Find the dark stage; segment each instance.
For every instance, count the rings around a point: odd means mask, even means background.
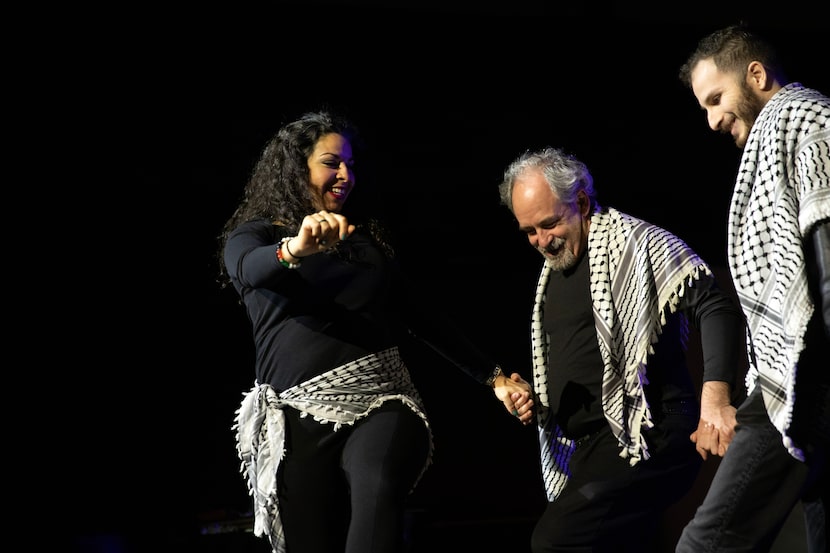
[[[137,12],[100,30],[117,61],[89,73],[95,96],[77,94],[93,113],[108,181],[99,201],[109,203],[91,221],[83,258],[87,265],[66,314],[66,342],[83,369],[58,378],[61,409],[59,496],[64,514],[57,525],[70,550],[94,553],[268,551],[266,542],[250,534],[249,501],[230,428],[241,396],[253,384],[253,354],[248,322],[232,290],[220,290],[215,282],[214,239],[239,199],[248,174],[265,141],[284,120],[324,105],[348,112],[362,128],[370,156],[355,193],[375,200],[394,223],[404,264],[444,310],[507,367],[530,379],[529,315],[540,260],[498,202],[497,187],[503,168],[524,149],[560,145],[586,162],[593,171],[600,202],[656,223],[679,235],[725,276],[727,210],[740,153],[728,138],[712,134],[693,96],[677,81],[677,69],[700,36],[743,17],[781,40],[793,79],[830,93],[827,7],[821,2],[788,4],[785,14],[710,5],[678,5],[679,14],[585,2],[567,8],[522,1],[499,7],[431,2],[387,7],[356,1],[276,3],[270,9]],[[479,552],[528,551],[530,530],[544,503],[533,429],[521,427],[486,390],[427,352],[413,374],[426,401],[436,438],[436,460],[411,498],[411,553],[458,547]],[[716,461],[707,462],[696,490],[666,518],[658,543],[670,544],[701,499]]]

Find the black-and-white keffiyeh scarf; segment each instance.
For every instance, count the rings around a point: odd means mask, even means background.
[[[804,346],[803,340],[814,306],[809,296],[803,247],[805,238],[815,223],[830,216],[830,99],[816,91],[792,82],[777,92],[763,108],[749,134],[742,157],[729,213],[728,258],[735,287],[748,324],[748,344],[751,362],[745,383],[751,392],[759,382],[770,419],[783,436],[783,443],[794,457],[803,460],[804,456],[787,435],[795,399],[794,388],[797,361]]]
[[[588,260],[590,267],[590,289],[601,357],[603,361],[602,402],[604,414],[621,447],[620,457],[628,458],[631,465],[650,457],[641,429],[654,427],[643,387],[647,382],[646,362],[666,322],[667,314],[677,311],[685,290],[704,274],[712,274],[706,263],[680,239],[661,228],[610,208],[592,213],[588,242]],[[550,412],[547,383],[548,336],[543,327],[544,304],[551,267],[546,260],[537,283],[531,333],[534,389],[540,404],[537,414],[543,478],[549,502],[554,501],[565,487],[569,474],[569,460],[575,448],[574,441],[566,438]]]
[[[284,553],[286,549],[283,528],[279,514],[277,489],[279,465],[285,454],[284,443],[285,436],[283,407],[290,406],[322,423],[332,423],[335,432],[344,424],[352,425],[388,400],[399,400],[408,406],[423,419],[429,434],[429,455],[418,479],[431,463],[433,450],[432,432],[420,397],[397,348],[391,348],[338,367],[278,394],[269,384],[258,384],[245,394],[233,427],[236,432],[237,450],[242,463],[241,471],[246,477],[249,492],[254,501],[254,534],[259,537],[267,534],[273,553]]]

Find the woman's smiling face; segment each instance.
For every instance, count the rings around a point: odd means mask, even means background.
[[[319,139],[307,161],[309,169],[310,178],[309,182],[314,200],[314,208],[339,213],[342,209],[349,195],[355,184],[355,177],[353,169],[354,163],[351,144],[343,135],[332,133],[323,136]]]

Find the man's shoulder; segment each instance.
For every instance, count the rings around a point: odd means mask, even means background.
[[[772,98],[771,103],[773,108],[777,111],[786,110],[789,114],[793,108],[806,110],[816,112],[830,112],[830,97],[817,89],[808,87],[799,82],[792,82],[780,89]]]

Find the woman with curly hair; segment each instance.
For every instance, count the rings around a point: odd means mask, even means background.
[[[238,451],[255,507],[255,534],[269,539],[274,552],[325,553],[390,553],[402,550],[405,500],[431,461],[433,442],[428,419],[399,347],[412,338],[422,340],[466,373],[493,389],[508,411],[527,424],[533,418],[529,386],[506,377],[496,363],[438,316],[425,310],[423,302],[407,288],[397,265],[395,253],[377,218],[353,219],[344,207],[355,186],[355,154],[360,141],[353,125],[334,114],[314,111],[284,125],[267,144],[245,188],[244,197],[220,235],[221,280],[235,287],[252,325],[255,348],[255,386],[244,396],[235,424]]]

